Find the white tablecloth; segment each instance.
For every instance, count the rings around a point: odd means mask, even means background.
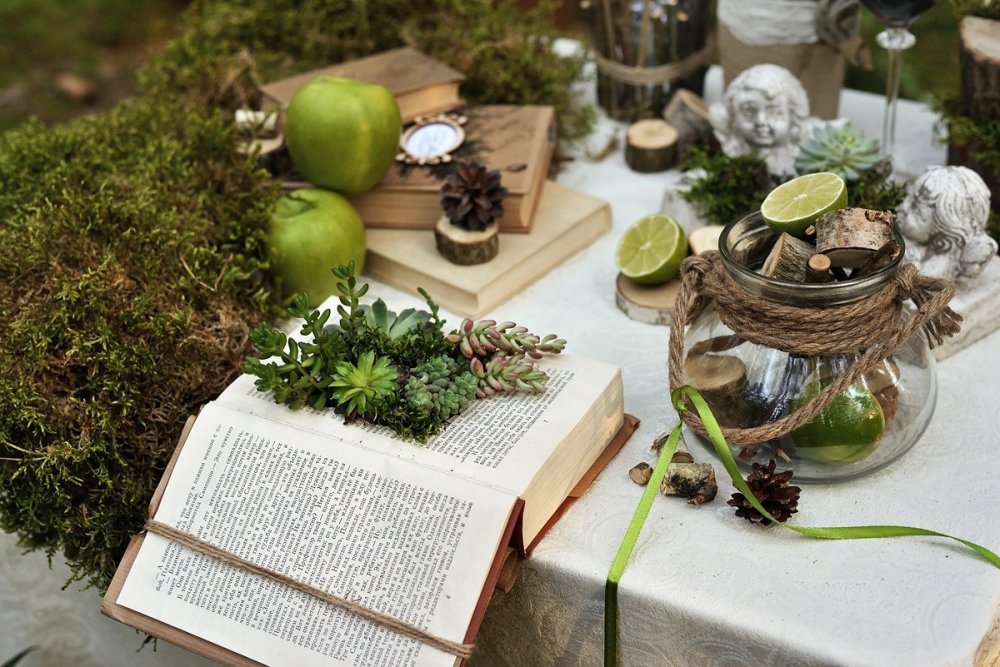
[[[627,665],[970,665],[983,638],[993,629],[1000,590],[1000,572],[962,549],[940,540],[920,538],[842,542],[816,542],[780,529],[761,529],[736,518],[724,502],[731,489],[723,480],[717,501],[695,509],[678,499],[657,498],[620,587],[623,654]],[[665,389],[667,329],[629,321],[614,305],[614,246],[626,226],[659,208],[664,177],[631,173],[618,153],[597,165],[581,160],[569,164],[559,180],[613,203],[614,231],[499,308],[497,313],[541,332],[555,331],[570,340],[569,351],[609,361],[623,367],[627,410],[642,420],[641,428],[580,501],[560,521],[523,566],[514,592],[495,595],[480,634],[474,665],[597,665],[602,655],[604,578],[642,490],[626,474],[638,460],[652,460],[648,447],[655,434],[676,422]],[[805,486],[795,522],[816,525],[887,523],[915,525],[950,532],[1000,550],[1000,455],[1000,391],[994,378],[1000,337],[993,335],[939,365],[940,393],[936,414],[920,443],[903,458],[882,471],[852,482]],[[43,554],[21,555],[11,535],[0,536],[0,662],[30,643],[44,646],[25,667],[56,665],[196,665],[208,663],[167,645],[136,653],[143,637],[100,616],[95,592],[60,591],[68,573],[58,558],[50,572]],[[932,114],[917,104],[902,102],[899,125],[899,161],[915,173],[925,164],[943,163],[943,149],[931,141]],[[882,108],[880,97],[846,91],[841,112],[872,137],[879,135]],[[419,304],[412,296],[375,284],[373,291],[400,307]],[[710,75],[708,98],[718,97],[718,72]]]

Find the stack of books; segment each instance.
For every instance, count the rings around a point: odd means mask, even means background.
[[[504,217],[499,220],[500,252],[494,260],[477,266],[459,266],[449,262],[436,251],[432,230],[442,214],[439,191],[448,168],[395,164],[376,188],[350,198],[367,226],[366,274],[408,292],[423,286],[449,311],[474,318],[484,315],[610,230],[611,216],[608,203],[547,179],[555,147],[555,116],[552,107],[501,105],[465,107],[459,93],[461,74],[413,48],[404,48],[267,84],[262,90],[272,106],[285,107],[296,90],[315,75],[347,76],[383,85],[397,96],[404,120],[458,109],[465,120],[465,141],[453,154],[455,160],[474,160],[492,170],[499,170],[509,194],[504,202]]]

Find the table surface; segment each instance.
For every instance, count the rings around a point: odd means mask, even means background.
[[[959,547],[931,538],[829,542],[811,540],[781,529],[762,529],[737,519],[724,501],[731,488],[720,465],[720,498],[696,509],[675,498],[657,498],[619,589],[623,656],[626,665],[971,665],[984,636],[995,632],[1000,572]],[[604,579],[642,490],[628,479],[628,469],[640,460],[653,461],[648,448],[655,434],[675,424],[666,389],[667,329],[628,320],[614,304],[614,248],[621,233],[635,220],[660,208],[664,177],[632,173],[618,152],[599,164],[580,159],[568,164],[559,181],[612,202],[613,231],[496,310],[498,314],[542,332],[554,331],[570,340],[569,352],[605,360],[623,368],[626,410],[643,420],[640,429],[584,496],[551,531],[523,567],[513,592],[495,595],[482,628],[473,665],[596,665],[602,656]],[[933,528],[1000,549],[1000,458],[992,453],[1000,439],[999,393],[993,369],[1000,338],[996,333],[939,364],[938,410],[922,439],[906,456],[883,470],[854,481],[804,485],[796,522],[809,525],[902,524]],[[27,665],[200,665],[209,663],[168,645],[135,653],[143,637],[100,616],[95,592],[60,591],[68,572],[58,557],[49,572],[44,554],[21,555],[12,536],[0,534],[0,661],[29,644],[44,646]],[[934,115],[918,104],[903,102],[900,108],[899,163],[915,174],[925,165],[944,163],[944,150],[931,139]],[[871,137],[879,135],[882,109],[880,97],[845,90],[840,111]],[[415,297],[375,283],[371,293],[401,307],[420,304]],[[718,99],[722,76],[711,71],[705,97]],[[592,81],[580,90],[591,97]]]

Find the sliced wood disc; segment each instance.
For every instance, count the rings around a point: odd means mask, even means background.
[[[652,286],[638,285],[623,275],[619,273],[616,282],[616,305],[631,319],[649,324],[660,325],[670,325],[672,321],[672,312],[676,298],[680,288],[680,282],[677,278],[662,285]]]
[[[668,170],[676,163],[677,154],[678,131],[665,121],[658,119],[644,119],[636,122],[629,127],[626,134],[627,142],[625,153],[626,162],[632,170],[643,173],[650,173]]]

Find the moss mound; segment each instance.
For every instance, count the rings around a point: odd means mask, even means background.
[[[521,15],[510,1],[474,0],[338,0],[303,4],[289,0],[243,0],[234,2],[195,2],[186,13],[181,33],[140,77],[141,96],[109,112],[57,127],[30,123],[0,136],[0,528],[18,533],[26,547],[64,553],[77,579],[105,589],[129,536],[141,528],[150,498],[186,418],[233,380],[248,350],[248,333],[270,314],[279,297],[266,291],[263,236],[277,192],[251,160],[237,154],[228,115],[217,111],[255,100],[259,81],[408,43],[424,49],[467,73],[465,95],[469,101],[554,104],[559,111],[562,137],[581,136],[589,126],[589,112],[570,105],[569,84],[580,75],[581,60],[558,60],[549,49],[553,35],[544,11]]]
[[[582,75],[583,57],[561,59],[550,48],[557,35],[551,24],[553,2],[543,2],[537,11],[519,12],[516,0],[337,0],[303,3],[293,0],[235,0],[223,1],[195,1],[185,15],[183,33],[168,45],[164,54],[143,73],[140,84],[146,94],[180,96],[198,105],[233,106],[256,100],[258,83],[404,45],[415,46],[467,74],[462,95],[471,103],[549,104],[556,107],[560,138],[573,140],[589,133],[593,118],[592,108],[573,105],[569,86]]]
[[[221,118],[136,102],[103,115],[52,128],[30,123],[0,137],[0,371],[0,527],[20,534],[25,546],[64,551],[76,575],[104,588],[128,537],[141,527],[146,505],[187,416],[232,380],[246,351],[249,332],[263,318],[264,293],[261,289],[262,239],[274,190],[234,149],[234,134]]]

